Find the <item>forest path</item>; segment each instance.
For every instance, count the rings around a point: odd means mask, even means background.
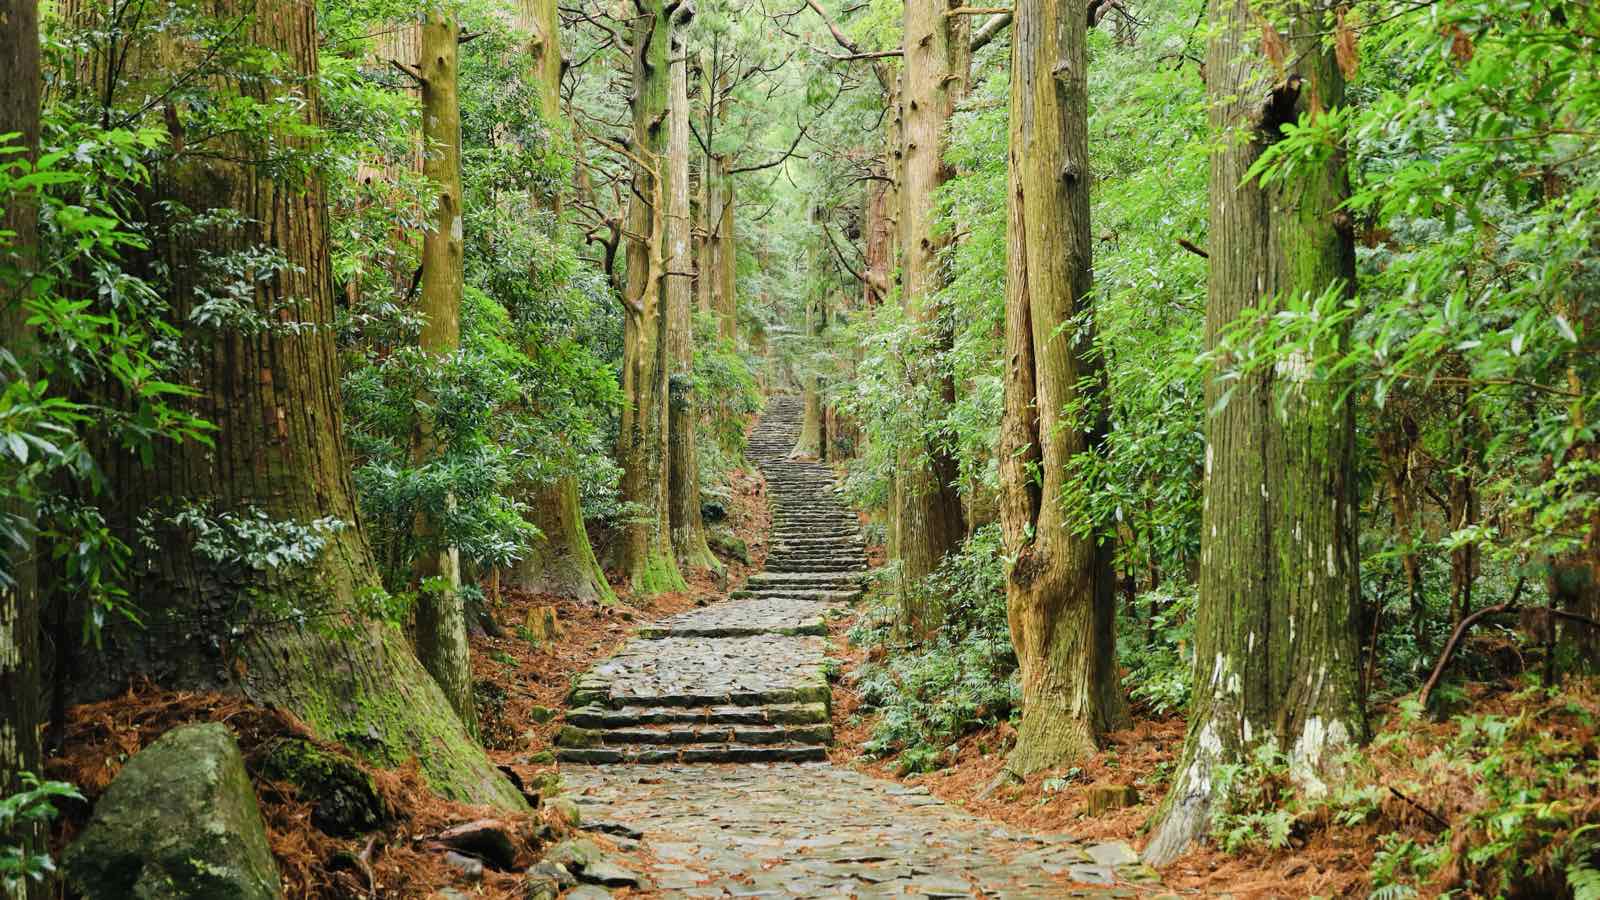
[[[749,449],[769,480],[774,532],[766,568],[727,600],[645,626],[618,654],[580,677],[558,742],[561,761],[598,765],[564,767],[563,777],[587,824],[645,845],[653,887],[667,897],[1134,897],[1153,888],[1127,881],[1151,874],[1124,843],[1083,845],[1062,834],[1026,834],[970,815],[914,788],[825,763],[831,738],[824,617],[830,608],[857,599],[866,564],[856,516],[840,502],[829,467],[787,458],[797,436],[801,409],[797,397],[774,397]],[[1067,881],[1106,887],[1068,887]]]

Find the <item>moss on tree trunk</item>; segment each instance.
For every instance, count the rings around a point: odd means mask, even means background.
[[[627,282],[625,286],[623,385],[625,403],[619,437],[622,499],[635,505],[636,512],[623,524],[619,560],[636,593],[647,596],[687,587],[673,551],[669,514],[668,382],[670,374],[666,288],[668,255],[667,206],[672,195],[671,169],[666,160],[671,72],[669,62],[672,27],[667,7],[659,0],[643,3],[633,26],[633,90],[632,98],[634,183],[628,210],[628,230],[633,237],[627,246]]]
[[[1339,753],[1367,736],[1358,672],[1356,512],[1353,465],[1353,409],[1338,401],[1343,385],[1312,371],[1307,354],[1299,351],[1269,370],[1256,371],[1237,383],[1227,404],[1216,409],[1225,386],[1214,369],[1206,387],[1207,419],[1195,684],[1183,756],[1145,855],[1154,864],[1169,861],[1206,830],[1218,801],[1218,765],[1243,762],[1254,747],[1270,742],[1289,755],[1295,780],[1314,793],[1331,776]],[[1339,155],[1266,188],[1244,176],[1285,120],[1334,108],[1343,102],[1342,78],[1320,35],[1331,26],[1331,13],[1297,2],[1263,19],[1246,0],[1213,0],[1207,67],[1212,127],[1222,138],[1211,156],[1209,282],[1206,323],[1207,350],[1217,347],[1220,335],[1250,310],[1353,287],[1354,255],[1349,225],[1338,205],[1349,195],[1343,160]],[[1286,70],[1277,70],[1261,46],[1287,39]]]
[[[1096,451],[1107,431],[1104,371],[1092,346],[1092,316],[1082,328],[1064,327],[1087,312],[1092,291],[1087,128],[1086,3],[1058,0],[1021,0],[1015,10],[1009,174],[1005,399],[999,453],[1001,481],[1000,518],[1011,565],[1007,579],[1007,616],[1019,663],[1023,700],[1018,739],[1006,767],[1019,775],[1081,759],[1097,750],[1100,735],[1129,721],[1115,665],[1113,548],[1081,510],[1066,508],[1060,500],[1075,457]]]
[[[904,72],[901,125],[900,244],[905,306],[925,331],[937,328],[934,295],[944,286],[937,258],[944,241],[935,237],[934,194],[952,174],[942,159],[947,125],[957,100],[965,93],[970,64],[969,16],[943,14],[961,3],[906,3],[904,17]],[[945,556],[959,546],[965,534],[955,461],[941,441],[929,441],[923,446],[903,447],[897,476],[896,549],[905,579],[915,581],[931,573]],[[910,374],[915,381],[934,380],[932,388],[946,405],[954,401],[954,386],[947,374],[924,372],[914,365]],[[922,610],[905,609],[908,627],[917,632],[930,625]],[[935,343],[948,342],[948,335],[930,334]]]
[[[154,169],[152,186],[139,199],[155,240],[147,252],[127,261],[137,272],[167,272],[171,322],[182,331],[189,365],[173,375],[196,393],[183,403],[217,427],[210,445],[157,443],[149,466],[111,445],[95,448],[118,495],[107,519],[136,552],[130,594],[141,606],[145,627],[111,627],[102,652],[86,655],[72,678],[73,695],[87,700],[116,694],[131,676],[148,676],[171,688],[235,688],[257,702],[290,710],[319,734],[388,766],[416,758],[433,788],[448,796],[511,810],[527,808],[520,794],[478,748],[438,685],[421,665],[396,626],[368,618],[361,607],[382,590],[355,504],[341,422],[325,200],[321,182],[281,166],[258,165],[274,147],[226,137],[215,153],[185,155]],[[224,21],[245,23],[244,36],[285,61],[277,79],[216,75],[217,88],[269,103],[293,89],[305,97],[304,123],[318,123],[315,6],[286,0],[230,0],[211,7]],[[223,287],[206,259],[265,252],[281,255],[283,264],[248,282],[258,327],[203,327],[189,315],[203,298]],[[205,518],[213,542],[247,541],[262,521],[298,531],[318,547],[307,565],[253,563],[232,549],[219,555],[201,551],[195,517]],[[146,76],[160,78],[161,55],[134,53]],[[241,221],[201,214],[237,210]],[[113,102],[143,102],[118,93]]]

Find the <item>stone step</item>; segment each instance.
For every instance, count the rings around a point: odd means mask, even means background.
[[[803,704],[774,704],[759,706],[736,706],[726,705],[697,708],[632,706],[615,709],[593,706],[580,707],[567,712],[564,718],[565,723],[584,728],[613,728],[649,725],[710,724],[742,725],[826,723],[830,718],[827,704],[815,702]]]
[[[582,748],[624,745],[740,744],[757,745],[786,744],[826,744],[832,742],[833,734],[831,723],[773,725],[691,724],[643,725],[596,729],[565,725],[558,734],[556,744],[561,747]]]
[[[861,575],[842,575],[831,573],[812,574],[760,572],[749,577],[743,586],[748,589],[755,589],[776,586],[784,586],[805,587],[844,584],[857,585],[863,580]]]
[[[859,561],[825,562],[798,561],[792,562],[768,560],[768,571],[779,573],[823,573],[827,572],[840,573],[864,573],[865,565]]]
[[[793,589],[778,587],[756,591],[748,590],[737,590],[730,596],[736,599],[746,599],[801,600],[822,603],[851,603],[861,598],[862,592],[859,588],[847,590]],[[805,634],[827,634],[826,625],[820,622],[814,629],[786,633]]]
[[[826,761],[828,748],[816,744],[714,745],[657,746],[641,745],[620,747],[582,748],[558,748],[555,755],[559,761],[578,764],[638,764],[798,762]]]

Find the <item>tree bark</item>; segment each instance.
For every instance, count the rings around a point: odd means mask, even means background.
[[[802,375],[803,416],[796,442],[790,454],[790,457],[823,460],[825,448],[823,410],[820,397],[819,377],[812,372]],[[825,300],[817,296],[806,305],[807,333],[815,342],[824,330],[826,319]]]
[[[529,487],[528,504],[533,524],[543,533],[511,571],[508,583],[526,590],[549,593],[610,605],[618,601],[598,562],[584,526],[576,476],[568,474]],[[517,9],[516,26],[528,34],[528,76],[537,96],[540,115],[552,135],[565,130],[560,107],[560,84],[562,64],[558,9],[555,0],[523,0]],[[563,203],[559,193],[555,192],[541,200],[559,215]]]
[[[628,231],[641,239],[630,239],[627,248],[627,282],[625,288],[623,388],[626,401],[619,436],[622,499],[635,505],[638,512],[624,523],[620,544],[621,564],[637,594],[647,596],[687,587],[673,552],[669,514],[668,380],[670,372],[667,333],[666,267],[668,262],[667,207],[672,195],[671,169],[666,158],[671,73],[669,63],[672,26],[663,0],[646,0],[633,27],[633,125],[634,183],[628,210]]]
[[[20,789],[20,772],[40,772],[40,729],[42,718],[39,666],[39,598],[33,534],[24,534],[21,547],[8,541],[0,558],[0,573],[10,578],[0,585],[0,796],[10,796]],[[41,83],[37,0],[17,0],[0,19],[0,134],[15,134],[22,153],[0,158],[0,164],[33,163],[37,161],[40,132],[39,113]],[[0,340],[22,370],[0,373],[0,384],[13,377],[32,378],[32,334],[27,322],[28,273],[34,269],[37,257],[37,207],[35,198],[20,191],[5,197],[0,229],[11,233],[8,243],[0,244]],[[13,518],[10,527],[31,528],[35,519],[30,497],[14,495],[0,510]],[[43,835],[34,827],[27,832],[2,835],[28,856],[40,851]],[[46,896],[46,886],[28,881],[18,896],[22,898]]]
[[[382,590],[356,506],[342,433],[325,199],[321,182],[268,162],[262,155],[301,139],[284,133],[265,145],[237,137],[219,137],[213,153],[178,155],[153,168],[151,188],[140,199],[153,244],[127,262],[137,272],[169,285],[170,322],[183,332],[188,367],[171,376],[194,390],[187,409],[217,426],[211,445],[156,443],[149,466],[114,445],[95,448],[117,495],[105,515],[134,552],[130,594],[140,605],[145,627],[110,627],[101,651],[87,656],[72,689],[83,700],[115,695],[136,675],[175,689],[237,689],[255,702],[289,709],[324,739],[342,742],[380,764],[395,766],[417,759],[433,788],[452,798],[518,811],[526,802],[471,738],[440,688],[412,653],[398,627],[373,620],[362,608]],[[274,79],[218,73],[214,90],[269,104],[297,89],[306,126],[318,126],[316,6],[287,0],[226,0],[208,7],[226,23],[244,22],[242,37],[285,61]],[[281,255],[283,263],[243,283],[260,321],[258,327],[206,327],[189,316],[203,298],[227,288],[207,259],[264,251]],[[306,564],[260,564],[238,555],[205,553],[193,517],[204,516],[213,539],[249,541],[263,523],[301,531],[317,548]],[[152,78],[162,54],[133,52]],[[203,214],[237,210],[239,223]],[[145,97],[117,95],[114,103],[141,103]]]
[[[720,338],[732,342],[737,334],[737,321],[738,309],[736,289],[736,270],[737,250],[735,208],[735,192],[728,159],[721,156],[718,160],[720,176],[718,180],[721,201],[718,207],[719,220],[714,239],[716,274],[714,306],[718,316]]]
[[[900,189],[904,303],[925,331],[937,328],[935,295],[943,286],[937,259],[944,242],[934,237],[934,193],[951,175],[941,157],[947,125],[957,99],[965,93],[970,64],[969,17],[943,15],[947,8],[959,8],[960,0],[937,3],[906,3],[904,20],[903,181]],[[904,447],[897,473],[897,551],[906,581],[917,581],[933,571],[945,555],[959,547],[965,533],[954,458],[938,441],[928,441],[925,446]],[[935,380],[934,388],[946,406],[954,401],[954,385],[947,373],[923,372],[915,365],[910,374],[914,381]],[[907,625],[914,633],[931,624],[920,612],[907,610]],[[948,335],[933,335],[937,343],[948,343]]]
[[[669,444],[668,514],[674,553],[681,567],[721,571],[722,565],[709,548],[701,512],[697,428],[701,415],[699,398],[694,388],[693,295],[690,272],[694,265],[690,250],[692,225],[689,197],[689,105],[687,87],[687,58],[680,42],[674,37],[669,76],[667,168],[670,186],[666,219],[667,269],[665,280],[667,349],[671,367],[668,389]]]
[[[1326,788],[1342,751],[1366,738],[1358,662],[1358,558],[1353,463],[1353,408],[1339,401],[1343,385],[1313,372],[1311,360],[1326,347],[1298,353],[1237,383],[1228,402],[1208,419],[1194,690],[1183,757],[1144,857],[1155,865],[1169,861],[1206,830],[1221,797],[1216,767],[1244,761],[1255,747],[1270,742],[1289,755],[1293,779],[1312,794]],[[1283,9],[1275,27],[1245,0],[1213,0],[1207,67],[1212,126],[1221,137],[1212,155],[1209,181],[1211,219],[1206,337],[1208,352],[1245,311],[1353,287],[1354,255],[1349,223],[1339,205],[1349,195],[1344,160],[1338,155],[1289,182],[1246,183],[1245,173],[1287,121],[1335,108],[1343,102],[1343,79],[1319,36],[1331,25],[1331,13],[1298,1]],[[1206,409],[1216,410],[1226,386],[1215,376],[1206,383]]]
[[[1107,433],[1106,376],[1094,352],[1091,329],[1063,327],[1088,311],[1092,291],[1087,124],[1086,4],[1077,0],[1019,0],[1014,17],[1008,219],[1008,253],[1005,396],[999,455],[1002,491],[1000,511],[1007,552],[1013,559],[1007,578],[1007,618],[1019,663],[1023,700],[1017,741],[1006,767],[1019,776],[1081,759],[1098,749],[1100,734],[1130,722],[1115,663],[1113,542],[1095,533],[1095,525],[1059,501],[1075,457],[1096,451]]]
[[[432,224],[423,237],[420,311],[425,319],[418,343],[424,354],[443,358],[460,350],[459,317],[464,286],[460,116],[458,93],[458,26],[453,18],[437,10],[428,12],[421,29],[422,114],[424,146],[423,173],[437,192]],[[412,569],[419,588],[416,606],[416,645],[419,659],[437,681],[471,734],[478,733],[474,706],[465,607],[461,592],[461,568],[458,548],[443,545],[437,523],[425,513],[418,517],[419,539],[423,547]],[[419,465],[442,451],[426,412],[415,447]]]

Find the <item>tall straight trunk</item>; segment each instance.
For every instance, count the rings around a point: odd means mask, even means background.
[[[425,233],[422,248],[421,311],[424,321],[418,344],[425,355],[443,357],[456,353],[460,345],[459,316],[464,285],[460,115],[458,96],[458,27],[453,17],[435,10],[428,13],[421,28],[422,113],[424,146],[423,173],[434,189],[436,201],[431,226]],[[425,513],[418,518],[419,537],[424,548],[412,568],[420,589],[416,606],[416,645],[419,659],[436,680],[470,732],[477,732],[459,553],[456,547],[443,545],[437,523]],[[425,414],[416,445],[419,463],[442,449]]]
[[[699,398],[694,389],[693,299],[690,272],[694,265],[690,250],[692,224],[689,197],[689,105],[687,89],[687,60],[680,41],[673,40],[669,79],[667,156],[658,163],[667,167],[670,187],[665,225],[667,268],[665,276],[666,338],[670,369],[668,390],[669,442],[668,515],[674,554],[681,566],[698,569],[720,570],[722,566],[709,548],[701,513],[698,454],[695,435],[700,418]]]
[[[631,98],[633,127],[634,183],[628,210],[628,243],[625,293],[623,388],[626,402],[619,437],[622,499],[636,505],[637,512],[623,524],[620,562],[636,593],[646,596],[687,587],[673,552],[669,515],[668,379],[670,374],[666,291],[668,254],[667,209],[672,194],[671,169],[666,158],[671,73],[669,64],[672,24],[663,0],[646,0],[633,26],[633,93]]]
[[[803,412],[801,425],[795,445],[789,456],[797,458],[823,459],[824,439],[823,412],[819,391],[819,377],[813,372],[807,372],[802,377]],[[825,299],[819,295],[806,305],[807,334],[815,340],[822,333],[826,316]]]
[[[172,376],[195,392],[188,409],[216,425],[211,445],[156,443],[151,464],[105,444],[96,448],[117,496],[106,517],[135,553],[130,594],[140,604],[144,627],[111,627],[100,652],[88,654],[72,688],[83,699],[114,695],[134,676],[146,676],[171,689],[236,689],[254,701],[291,711],[323,739],[340,741],[378,763],[397,766],[416,758],[433,787],[448,796],[514,811],[527,808],[524,799],[475,744],[441,689],[413,654],[398,627],[371,619],[363,609],[382,589],[356,507],[341,423],[325,196],[319,180],[267,160],[301,139],[282,133],[269,142],[217,137],[211,153],[189,153],[155,166],[141,205],[153,243],[128,265],[169,285],[170,322],[182,331],[188,367]],[[272,104],[297,91],[305,125],[318,127],[316,6],[289,0],[219,0],[207,7],[225,23],[243,22],[242,38],[285,61],[272,79],[218,72],[212,78],[215,92]],[[206,326],[190,315],[205,298],[239,286],[207,260],[243,254],[281,256],[284,264],[243,283],[263,327]],[[271,565],[212,549],[218,542],[258,540],[258,520],[302,534],[299,544],[313,550],[306,562]],[[162,78],[159,53],[133,53],[147,77]],[[143,103],[143,94],[119,91],[113,102],[120,106]],[[210,543],[201,543],[196,516],[206,519]],[[238,221],[210,214],[236,210]],[[103,72],[102,61],[81,68]]]
[[[523,589],[560,595],[610,605],[617,599],[599,564],[584,526],[576,476],[569,474],[529,487],[530,519],[543,533],[510,572],[510,583]],[[562,64],[558,9],[555,0],[522,0],[516,12],[516,26],[528,34],[528,77],[538,101],[540,115],[552,135],[564,128],[560,105],[560,84]],[[559,215],[562,196],[554,192],[541,200]]]
[[[731,341],[736,337],[738,312],[736,288],[736,271],[737,249],[735,214],[735,191],[728,158],[718,157],[719,174],[718,187],[721,193],[721,200],[718,207],[719,219],[714,238],[716,269],[717,273],[714,298],[714,307],[718,316],[720,338]]]
[[[39,668],[39,599],[33,535],[24,533],[21,545],[8,540],[0,556],[0,796],[10,796],[19,789],[21,772],[40,772],[39,728],[42,720]],[[33,163],[37,159],[39,138],[40,62],[37,0],[17,0],[0,20],[0,134],[16,134],[21,153],[0,158],[0,164]],[[31,330],[27,324],[28,274],[37,259],[37,211],[35,198],[19,192],[4,197],[0,229],[12,234],[0,247],[0,342],[15,358],[22,372],[0,372],[0,383],[15,376],[31,377]],[[0,508],[9,519],[7,527],[31,529],[35,515],[28,497],[17,496]],[[39,851],[43,836],[31,826],[28,830],[0,836],[28,856]],[[30,882],[18,893],[22,898],[45,896],[45,886]]]
[[[1226,802],[1217,767],[1245,761],[1256,746],[1269,742],[1289,755],[1293,779],[1312,794],[1325,789],[1341,753],[1367,736],[1358,663],[1358,561],[1353,463],[1353,409],[1340,401],[1341,383],[1313,373],[1305,353],[1297,353],[1269,371],[1254,372],[1235,384],[1230,401],[1216,410],[1225,386],[1214,371],[1206,386],[1207,432],[1194,690],[1183,756],[1145,856],[1156,865],[1170,860],[1207,827],[1218,804]],[[1338,154],[1287,182],[1246,182],[1246,171],[1289,121],[1338,107],[1343,101],[1343,79],[1320,37],[1331,25],[1331,13],[1298,1],[1274,12],[1276,26],[1260,16],[1247,0],[1213,0],[1207,67],[1212,127],[1221,139],[1212,153],[1210,176],[1210,271],[1206,323],[1207,349],[1246,311],[1353,287],[1354,253],[1348,219],[1339,207],[1349,193],[1344,161]],[[1288,71],[1280,71],[1262,51],[1282,42]]]
[[[970,66],[969,16],[944,14],[960,6],[960,0],[906,3],[904,16],[903,181],[900,188],[904,304],[925,331],[937,328],[934,295],[944,286],[937,257],[945,241],[934,238],[934,193],[951,175],[943,160],[946,129],[956,101],[964,94]],[[905,579],[915,582],[933,571],[944,557],[958,547],[965,534],[961,501],[956,487],[957,467],[947,448],[937,439],[902,449],[897,475],[897,550]],[[954,385],[947,373],[925,372],[914,362],[910,376],[916,381],[935,380],[930,387],[945,406],[954,402]],[[907,624],[915,631],[932,624],[913,614]],[[929,335],[938,344],[948,343],[948,335]]]
[[[1010,112],[1005,395],[999,453],[1001,483],[1000,516],[1010,567],[1007,579],[1007,614],[1020,671],[1023,718],[1006,768],[1020,775],[1084,758],[1096,750],[1102,733],[1130,722],[1115,663],[1114,544],[1077,510],[1065,508],[1060,499],[1075,457],[1096,452],[1107,432],[1106,377],[1093,347],[1092,328],[1067,326],[1088,311],[1092,292],[1087,117],[1086,3],[1081,0],[1022,0],[1015,7]]]
[[[1416,428],[1410,417],[1402,415],[1398,421],[1390,421],[1376,431],[1375,440],[1381,464],[1389,489],[1394,520],[1395,540],[1403,549],[1400,556],[1403,573],[1406,579],[1412,632],[1419,646],[1423,646],[1423,586],[1420,558],[1414,545],[1417,529],[1416,499],[1411,474],[1411,459],[1416,436]]]

